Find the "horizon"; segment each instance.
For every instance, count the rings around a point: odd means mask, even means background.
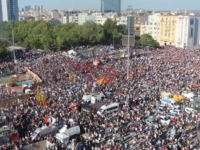
[[[134,2],[131,0],[121,0],[121,10],[124,11],[130,6],[135,10],[136,9],[148,10],[157,11],[163,11],[182,10],[200,10],[198,6],[200,5],[200,1],[198,0],[193,0],[193,2],[192,3],[187,0],[175,0],[177,1],[171,0],[166,1],[162,0],[154,0],[154,2],[152,3],[150,3],[146,0],[142,0],[135,2]],[[43,5],[43,8],[47,10],[55,9],[62,10],[67,10],[71,9],[80,10],[100,10],[100,1],[102,0],[89,0],[85,1],[79,0],[59,0],[59,2],[54,0],[38,0],[32,1],[22,0],[18,0],[19,9],[20,8],[24,8],[25,6],[32,5],[30,6],[37,5]]]

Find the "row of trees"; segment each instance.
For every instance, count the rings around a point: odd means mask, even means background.
[[[64,49],[75,46],[80,45],[84,45],[107,44],[111,44],[114,38],[115,43],[120,43],[121,39],[121,34],[127,34],[126,26],[122,25],[117,25],[116,21],[111,21],[113,20],[109,19],[103,24],[105,25],[100,25],[90,21],[87,22],[82,25],[79,25],[75,23],[70,23],[61,25],[53,26],[46,22],[41,20],[39,21],[31,21],[9,22],[4,22],[0,23],[0,36],[4,38],[6,37],[11,42],[11,27],[14,26],[15,42],[19,45],[29,48],[38,48],[48,50],[53,47],[57,47],[59,49]]]
[[[61,25],[53,26],[46,22],[41,20],[37,21],[31,21],[9,22],[0,22],[0,37],[9,41],[12,41],[12,35],[11,28],[14,27],[15,41],[18,45],[30,48],[49,50],[55,47],[60,50],[61,49],[65,49],[76,46],[81,45],[109,44],[112,44],[114,39],[115,44],[121,44],[121,40],[122,36],[127,34],[127,29],[125,25],[117,25],[117,22],[110,19],[106,19],[108,20],[102,25],[97,24],[91,21],[85,22],[82,26],[75,23],[70,23]],[[146,35],[140,39],[136,41],[136,45],[146,45],[153,46],[148,44],[151,43],[155,43],[150,35]]]

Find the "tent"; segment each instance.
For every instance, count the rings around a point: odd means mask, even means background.
[[[161,93],[161,98],[167,97],[171,96],[171,93],[163,91]]]
[[[78,54],[73,50],[69,50],[68,53],[70,55],[76,56]]]
[[[178,95],[174,95],[173,98],[176,102],[183,102],[184,98],[183,96]]]

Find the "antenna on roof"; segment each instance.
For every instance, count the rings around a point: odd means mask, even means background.
[[[185,14],[187,14],[187,9],[185,9]]]

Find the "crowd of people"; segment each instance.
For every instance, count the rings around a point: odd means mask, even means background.
[[[4,125],[8,125],[14,128],[19,134],[19,141],[3,145],[0,149],[6,149],[7,146],[18,149],[30,144],[43,140],[48,140],[56,145],[54,149],[73,149],[71,144],[66,148],[52,135],[39,136],[32,141],[31,136],[37,127],[41,127],[45,122],[43,117],[50,116],[56,118],[56,126],[66,125],[70,127],[78,125],[83,129],[83,133],[88,134],[88,139],[79,138],[74,141],[84,143],[85,149],[110,150],[134,150],[138,149],[165,150],[194,149],[200,146],[198,140],[197,130],[199,129],[200,121],[197,113],[192,114],[188,114],[184,111],[184,107],[191,106],[190,100],[186,100],[184,103],[180,104],[182,112],[175,121],[173,121],[167,126],[160,123],[156,107],[160,105],[161,91],[169,92],[173,95],[181,95],[182,92],[188,90],[198,94],[199,90],[200,72],[199,60],[200,52],[199,50],[190,49],[184,50],[172,48],[166,49],[157,49],[150,51],[146,51],[144,55],[138,57],[135,52],[131,51],[130,67],[130,71],[127,75],[127,59],[122,58],[118,59],[109,59],[109,53],[103,51],[100,53],[92,54],[88,53],[85,57],[80,60],[72,59],[68,57],[61,52],[53,52],[42,54],[36,58],[31,56],[19,61],[15,66],[15,72],[21,72],[21,68],[27,67],[42,78],[43,83],[40,87],[40,92],[45,95],[47,102],[46,106],[38,104],[36,96],[36,90],[33,90],[34,94],[27,100],[19,100],[18,103],[10,104],[7,108],[1,119],[4,119]],[[112,93],[103,100],[107,103],[111,103],[115,102],[119,103],[119,111],[102,117],[97,114],[95,109],[85,112],[81,111],[81,106],[87,103],[82,100],[84,93],[105,93],[107,92]],[[92,62],[94,58],[104,59],[106,63],[103,65],[94,66]],[[150,126],[145,121],[150,115],[156,120],[156,125]],[[110,80],[99,85],[96,81],[104,76]],[[71,103],[79,103],[79,106],[76,110],[69,107]],[[171,130],[177,130],[174,135],[169,134]],[[167,106],[165,106],[165,113],[171,109]]]

